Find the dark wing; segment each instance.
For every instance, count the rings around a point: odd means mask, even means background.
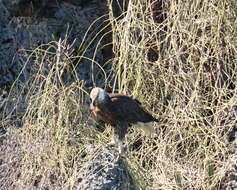
[[[109,98],[118,97],[120,96],[121,98],[122,96],[130,98],[140,105],[141,105],[141,102],[139,100],[135,99],[130,96],[125,95],[117,93],[109,93],[107,94],[111,97]]]
[[[110,110],[116,117],[119,120],[123,120],[129,122],[127,123],[145,122],[143,123],[154,121],[159,121],[156,119],[150,114],[141,107],[140,102],[137,101],[128,96],[120,94],[109,94],[110,97],[112,102],[113,108],[113,110]]]

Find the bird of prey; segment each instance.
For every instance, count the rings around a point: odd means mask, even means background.
[[[97,119],[111,125],[114,129],[114,134],[113,143],[117,143],[117,135],[119,139],[119,153],[123,153],[124,151],[123,147],[123,143],[128,127],[134,125],[138,127],[143,129],[146,134],[151,135],[156,132],[155,131],[151,122],[157,122],[159,121],[146,111],[143,108],[138,100],[134,99],[129,96],[121,94],[115,93],[108,93],[100,88],[96,87],[91,90],[90,95],[91,102],[90,109],[93,113]]]

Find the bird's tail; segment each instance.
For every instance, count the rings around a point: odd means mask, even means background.
[[[141,122],[138,122],[136,125],[144,131],[147,136],[151,137],[155,134],[155,130],[153,124],[152,126],[152,122],[145,123]]]

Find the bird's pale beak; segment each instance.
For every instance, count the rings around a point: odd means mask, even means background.
[[[93,106],[96,106],[96,100],[94,98],[91,103],[92,103]]]

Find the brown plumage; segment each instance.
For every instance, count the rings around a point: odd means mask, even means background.
[[[120,144],[120,151],[123,151],[121,146],[125,136],[127,132],[127,128],[132,125],[136,125],[142,128],[146,132],[150,134],[154,133],[154,129],[150,122],[159,122],[153,116],[143,109],[140,102],[128,96],[122,94],[112,93],[106,93],[103,89],[99,88],[93,88],[90,94],[91,102],[90,108],[93,113],[98,120],[101,120],[115,128],[115,134],[119,136]]]

